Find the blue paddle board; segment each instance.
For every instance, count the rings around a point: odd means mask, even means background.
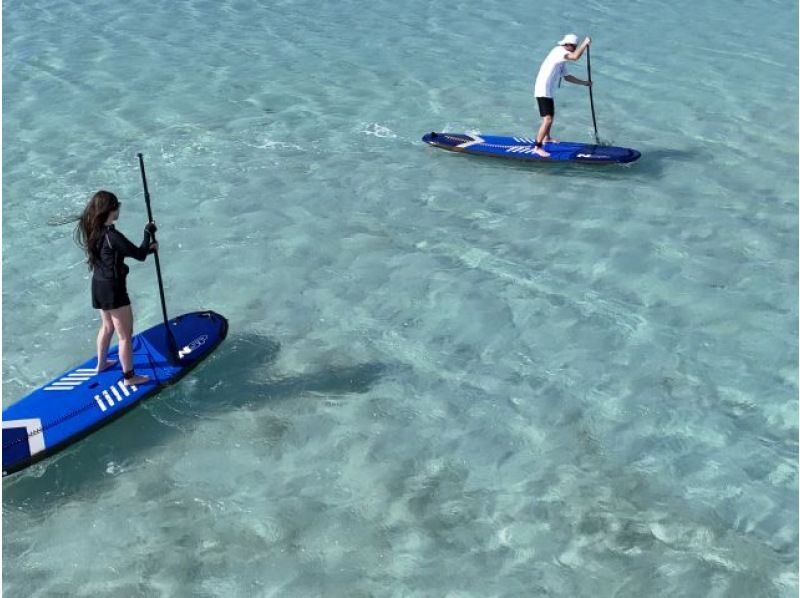
[[[543,148],[551,154],[547,159],[534,153],[534,137],[509,137],[486,135],[446,133],[433,132],[423,136],[422,140],[432,146],[452,151],[485,156],[508,158],[536,162],[571,162],[597,164],[628,163],[636,160],[642,155],[639,151],[627,148],[570,142],[546,143]]]
[[[165,325],[162,323],[135,335],[132,340],[134,368],[137,374],[150,376],[150,382],[137,386],[126,386],[123,382],[117,347],[110,348],[109,359],[117,359],[117,365],[97,374],[95,356],[32,392],[2,412],[2,450],[3,476],[16,472],[63,449],[110,422],[181,378],[216,349],[227,335],[228,323],[224,317],[212,311],[186,313],[169,321],[169,328],[175,339],[179,355],[171,359]]]

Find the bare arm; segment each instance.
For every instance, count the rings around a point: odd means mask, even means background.
[[[562,77],[567,81],[571,83],[586,86],[590,86],[592,82],[580,79],[572,75],[569,74]]]
[[[576,61],[580,59],[588,46],[589,46],[591,42],[591,38],[587,36],[578,47],[572,52],[567,53],[565,56],[566,60]]]

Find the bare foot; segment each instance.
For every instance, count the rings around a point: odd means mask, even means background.
[[[541,157],[546,158],[550,157],[550,153],[544,150],[543,148],[539,147],[534,147],[533,152],[535,154]]]
[[[96,368],[96,372],[99,373],[117,364],[116,360],[107,359],[102,367],[99,366]]]
[[[126,386],[134,386],[141,385],[146,383],[150,380],[149,376],[143,375],[135,375],[130,378],[122,380]]]

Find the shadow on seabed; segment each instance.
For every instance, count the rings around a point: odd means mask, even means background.
[[[350,366],[335,366],[311,373],[284,377],[263,379],[263,374],[275,361],[280,351],[280,343],[270,338],[252,334],[230,337],[215,354],[180,382],[145,401],[147,408],[137,408],[61,452],[3,480],[3,509],[22,510],[31,514],[51,509],[54,503],[79,498],[85,500],[101,494],[104,486],[113,479],[106,474],[110,463],[135,461],[138,455],[159,446],[166,446],[175,435],[187,434],[197,420],[244,409],[257,409],[272,401],[294,398],[307,393],[317,393],[325,399],[326,395],[361,394],[367,392],[380,378],[388,368],[384,363],[371,362]]]

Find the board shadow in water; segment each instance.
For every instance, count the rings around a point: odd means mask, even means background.
[[[531,173],[543,176],[559,176],[572,178],[630,180],[639,180],[663,177],[666,167],[679,163],[688,163],[702,159],[704,152],[699,149],[647,149],[642,151],[642,156],[635,162],[624,164],[589,164],[562,162],[537,162],[476,155],[456,155],[453,151],[441,158],[468,160],[477,168],[485,168],[493,170],[503,170],[509,172]]]
[[[664,171],[666,167],[685,163],[696,162],[701,159],[705,152],[699,149],[656,149],[643,152],[642,157],[635,163],[630,166],[636,175],[646,175],[649,177],[655,176],[659,178],[664,176]]]
[[[190,434],[197,421],[244,409],[257,410],[273,402],[301,397],[315,399],[367,393],[389,367],[376,361],[349,366],[333,366],[309,373],[271,378],[269,372],[280,351],[280,343],[268,337],[247,334],[231,337],[204,363],[180,382],[145,401],[146,408],[135,408],[115,421],[53,456],[3,480],[3,508],[25,511],[29,516],[52,510],[55,503],[77,500],[94,500],[115,478],[107,471],[111,463],[125,463],[126,469],[136,469],[138,460],[157,447],[167,448],[175,436]]]

